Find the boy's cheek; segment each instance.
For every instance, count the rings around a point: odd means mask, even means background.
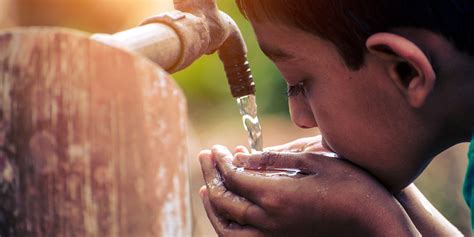
[[[320,128],[324,138],[322,143],[329,149],[334,151],[339,155],[344,158],[359,166],[375,177],[392,193],[397,193],[408,185],[420,174],[424,167],[423,161],[415,159],[411,159],[404,154],[396,152],[388,145],[378,145],[377,140],[371,141],[368,137],[347,135],[339,137],[334,133],[326,133],[324,128]],[[346,134],[352,133],[343,133]]]
[[[403,170],[399,172],[393,173],[392,171],[383,169],[381,170],[374,171],[374,174],[389,191],[394,194],[398,193],[412,183],[418,176],[421,172],[415,171],[413,169],[409,169]]]
[[[414,160],[407,159],[407,160],[395,153],[388,153],[386,154],[382,154],[365,157],[356,158],[350,161],[360,166],[372,175],[376,177],[391,193],[397,193],[413,182],[418,176],[424,168]]]

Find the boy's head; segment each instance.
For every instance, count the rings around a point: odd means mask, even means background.
[[[252,23],[262,50],[273,60],[284,76],[290,88],[289,102],[293,121],[303,128],[318,126],[331,149],[372,173],[393,191],[399,190],[413,180],[437,153],[452,145],[469,139],[474,119],[474,100],[473,95],[474,87],[474,39],[469,29],[473,28],[474,2],[461,0],[429,1],[385,0],[333,1],[309,0],[237,0],[242,11]]]

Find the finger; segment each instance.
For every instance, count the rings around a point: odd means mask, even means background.
[[[219,170],[223,176],[227,176],[227,173],[233,173],[229,171],[232,171],[237,170],[237,167],[233,165],[234,156],[226,147],[218,145],[216,145],[212,147],[211,151],[216,163],[216,165]],[[245,154],[243,153],[237,153],[240,154]]]
[[[205,187],[201,189],[199,193],[203,201],[203,203],[207,216],[215,230],[218,235],[221,236],[224,234],[226,228],[229,224],[229,222],[225,219],[217,215],[213,208],[211,204],[208,195],[207,190]]]
[[[275,146],[264,148],[264,152],[268,151],[279,152],[300,152],[304,149],[304,145],[305,145],[301,139],[300,139],[284,144]]]
[[[304,145],[301,141],[301,139],[299,139],[288,143],[274,146],[270,147],[264,148],[264,152],[268,151],[281,152],[298,152],[302,150],[302,148]]]
[[[237,146],[234,150],[234,154],[239,153],[243,153],[248,154],[250,153],[247,147],[241,145]]]
[[[220,236],[230,236],[257,237],[264,236],[262,232],[255,228],[251,226],[243,226],[235,223],[219,216],[212,205],[209,197],[209,193],[205,187],[200,189],[200,193],[206,213],[210,221],[216,232]]]
[[[216,207],[217,211],[226,217],[243,225],[247,224],[258,225],[262,225],[261,220],[266,220],[264,211],[256,205],[230,191],[225,186],[223,180],[214,163],[210,151],[202,151],[199,156],[207,189],[210,194],[212,202]]]
[[[246,154],[237,154],[233,162],[238,165],[250,169],[296,169],[306,174],[313,174],[317,172],[323,165],[327,159],[333,159],[336,157],[331,153],[324,152],[312,153],[302,152],[298,153],[280,152],[262,152],[264,153],[250,155]]]
[[[258,206],[244,198],[239,196],[228,190],[224,193],[216,192],[209,190],[209,194],[210,200],[214,208],[220,215],[241,225],[249,225],[263,227],[268,227],[268,221],[270,218],[261,207]]]
[[[251,187],[251,183],[252,184],[258,183],[258,176],[241,176],[239,175],[245,171],[240,170],[232,164],[233,156],[229,150],[225,146],[215,145],[212,149],[212,156],[215,160],[217,168],[222,176],[226,182],[226,187],[232,191],[237,195],[244,196],[252,202],[258,204],[255,199],[252,199],[253,197],[258,195],[254,190],[250,189],[246,189],[243,187]],[[238,188],[233,185],[239,183]],[[233,179],[237,178],[238,182]],[[242,152],[238,154],[243,154]]]
[[[209,189],[217,190],[223,193],[226,191],[225,187],[224,187],[222,178],[216,167],[214,159],[212,157],[212,152],[209,150],[205,150],[200,152],[199,157],[199,161],[200,161],[204,179],[207,187]]]
[[[238,165],[246,168],[253,169],[259,169],[292,168],[303,167],[308,165],[307,156],[305,153],[299,153],[279,152],[269,151],[263,153],[247,155],[249,154],[237,154],[234,160],[234,163],[238,163]]]
[[[265,148],[264,151],[283,152],[299,152],[308,151],[306,152],[328,151],[327,149],[323,147],[322,142],[322,136],[316,136],[312,137],[309,137],[301,138],[291,142],[281,145]]]
[[[277,183],[284,177],[270,177],[264,172],[257,172],[252,170],[240,169],[232,164],[233,156],[227,148],[222,146],[214,146],[212,149],[212,155],[215,161],[220,174],[221,174],[225,184],[226,189],[231,191],[238,196],[244,197],[249,201],[261,207],[266,207],[268,197],[272,196],[276,193],[280,192],[280,188]]]

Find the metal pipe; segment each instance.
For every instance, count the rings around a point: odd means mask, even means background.
[[[210,41],[210,35],[204,23],[204,19],[191,14],[178,11],[171,11],[147,18],[140,26],[111,35],[107,34],[93,34],[91,38],[106,44],[135,52],[144,55],[170,73],[176,72],[185,68],[197,59],[207,52]]]
[[[256,91],[255,89],[255,85],[249,64],[247,58],[247,49],[240,31],[234,20],[224,13],[221,12],[222,17],[230,24],[227,26],[231,29],[230,33],[219,49],[219,56],[224,65],[224,67],[233,97],[238,98],[248,95],[254,95]]]
[[[238,27],[233,19],[226,14],[218,10],[215,0],[173,0],[176,10],[148,18],[141,26],[111,35],[101,34],[94,34],[92,38],[107,44],[127,49],[144,55],[170,73],[176,72],[185,68],[204,54],[211,54],[218,51],[226,72],[232,95],[237,98],[248,95],[255,94],[255,86],[247,59],[247,50],[242,36]]]
[[[180,57],[181,46],[179,37],[173,28],[163,24],[156,23],[154,24],[149,24],[127,30],[127,31],[120,32],[113,35],[95,34],[92,38],[108,44],[140,53],[159,65],[164,69],[168,70],[174,66]],[[164,47],[167,50],[163,50]],[[161,37],[156,37],[158,35]]]

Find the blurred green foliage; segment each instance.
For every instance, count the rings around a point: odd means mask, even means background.
[[[174,75],[187,96],[191,117],[195,124],[207,123],[206,119],[214,113],[219,113],[217,117],[222,118],[238,114],[238,109],[230,94],[225,75],[222,65],[217,55],[210,55],[200,59],[187,69]],[[435,160],[417,181],[421,189],[437,208],[465,234],[469,236],[470,230],[468,210],[462,198],[460,190],[463,180],[465,161],[465,148],[461,149],[459,147],[448,151]],[[240,13],[234,1],[219,1],[220,9],[232,16],[239,26],[246,41],[249,52],[248,54],[257,88],[257,97],[260,115],[278,115],[289,118],[286,94],[286,85],[280,73],[273,64],[260,50],[250,24]],[[222,115],[226,112],[230,115]]]
[[[115,32],[135,26],[147,16],[169,10],[172,6],[172,0],[23,0],[0,0],[0,29],[7,27],[40,25],[61,26],[92,32]],[[225,126],[230,126],[230,122],[240,120],[237,106],[229,91],[224,70],[216,54],[202,57],[186,70],[173,75],[183,90],[188,101],[191,122],[196,129],[205,124],[203,131],[210,133],[208,127],[215,125],[216,120],[225,120]],[[466,157],[467,145],[462,145],[447,151],[434,161],[417,181],[420,188],[439,210],[445,215],[468,236],[470,232],[469,212],[460,191],[464,176],[467,161]],[[240,13],[234,1],[227,1],[219,0],[220,9],[228,13],[238,24],[246,41],[249,52],[248,56],[253,72],[257,88],[257,98],[261,117],[268,115],[278,115],[288,118],[288,110],[285,83],[277,69],[260,51],[251,26]],[[223,136],[221,126],[212,134],[200,134],[221,142]],[[293,134],[282,133],[277,128],[278,132],[270,133],[272,137],[280,136],[280,140],[284,141]],[[269,131],[271,126],[265,126],[270,119],[263,118],[263,131]],[[214,118],[208,122],[209,116]]]
[[[217,55],[213,54],[201,58],[185,70],[173,75],[186,94],[188,101],[190,114],[194,117],[201,117],[202,114],[208,112],[221,112],[225,111],[231,113],[234,108],[234,113],[238,114],[237,106],[230,93],[222,64]],[[288,117],[288,108],[286,94],[286,84],[279,72],[273,64],[260,50],[252,29],[250,24],[243,16],[236,5],[235,1],[220,1],[219,4],[220,9],[232,16],[239,26],[246,41],[249,53],[248,57],[256,84],[257,92],[257,98],[260,115],[280,115]]]

